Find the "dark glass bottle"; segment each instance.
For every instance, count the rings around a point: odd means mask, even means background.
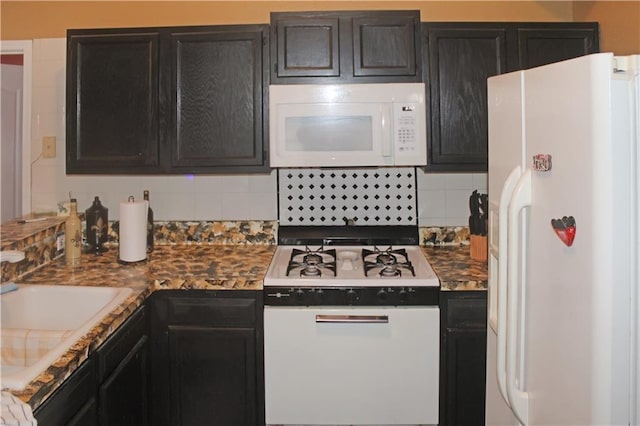
[[[152,252],[154,248],[154,224],[153,211],[149,203],[147,221],[147,253]],[[143,190],[143,199],[149,202],[149,190]]]
[[[86,252],[98,254],[109,250],[103,246],[108,240],[108,209],[101,204],[98,196],[95,196],[93,203],[85,212],[87,247]]]

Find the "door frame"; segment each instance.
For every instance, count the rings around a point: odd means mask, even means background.
[[[21,214],[23,215],[31,212],[31,121],[32,91],[32,40],[16,40],[6,41],[0,41],[0,54],[20,54],[23,56],[22,119],[22,199]]]

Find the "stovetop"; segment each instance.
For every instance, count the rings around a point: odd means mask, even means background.
[[[303,287],[436,287],[440,284],[438,278],[417,245],[380,245],[366,246],[354,245],[342,246],[284,245],[277,248],[264,280],[264,287],[280,286]]]

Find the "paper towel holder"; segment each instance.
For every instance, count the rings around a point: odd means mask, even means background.
[[[144,227],[141,229],[145,232],[140,235],[144,237],[143,242],[143,246],[144,250],[140,252],[140,256],[144,256],[138,259],[125,260],[122,252],[123,242],[126,238],[123,238],[123,228],[127,228],[123,224],[123,205],[131,204],[135,203],[135,199],[133,195],[130,195],[125,204],[124,202],[120,204],[120,222],[118,231],[119,233],[119,244],[118,263],[125,265],[134,265],[143,264],[147,263],[148,257],[146,250],[146,216],[147,210],[146,206],[143,210],[145,214],[144,221],[141,221],[141,223]],[[130,236],[127,234],[127,238]]]

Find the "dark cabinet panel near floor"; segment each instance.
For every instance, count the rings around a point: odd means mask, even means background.
[[[463,291],[459,292],[441,292],[441,356],[440,375],[441,379],[440,392],[440,425],[483,425],[485,417],[486,345],[486,332],[487,303],[485,291]]]
[[[262,324],[262,303],[261,292],[247,291],[199,291],[193,290],[187,293],[168,291],[158,292],[152,296],[151,303],[153,307],[152,322],[152,399],[154,406],[152,424],[193,425],[208,424],[259,425],[264,423]]]
[[[268,25],[230,25],[221,26],[78,30],[68,30],[67,91],[67,173],[122,174],[243,173],[268,172],[267,112],[262,109],[268,92],[269,34]]]
[[[220,425],[255,425],[257,416],[256,390],[256,334],[254,328],[225,328],[203,327],[169,326],[169,351],[172,424],[189,425],[215,424]]]
[[[422,82],[421,66],[420,17],[418,11],[332,11],[328,12],[272,12],[271,17],[271,56],[273,64],[271,75],[271,84],[328,83]]]
[[[96,394],[96,380],[93,359],[88,359],[50,396],[34,411],[34,415],[40,426],[53,426],[69,424],[82,425],[98,425]]]
[[[427,85],[427,96],[431,107],[428,123],[428,164],[425,171],[460,172],[481,172],[487,170],[488,148],[488,131],[487,78],[496,75],[511,71],[530,68],[599,51],[597,23],[515,23],[429,22],[423,24],[423,78]]]
[[[149,347],[148,340],[148,319],[144,305],[127,320],[127,321],[96,353],[98,369],[98,380],[100,384],[98,390],[99,412],[99,424],[103,426],[112,425],[136,425],[143,426],[149,424],[148,419]]]

